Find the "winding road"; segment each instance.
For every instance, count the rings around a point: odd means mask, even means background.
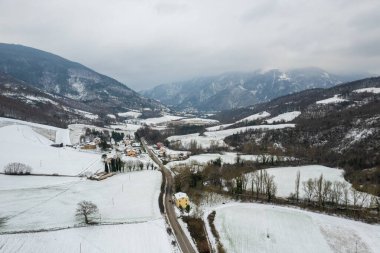
[[[162,163],[147,145],[145,138],[141,138],[141,142],[145,149],[153,160],[160,168],[164,176],[165,180],[165,185],[163,194],[163,200],[164,204],[165,214],[175,235],[178,244],[180,248],[183,253],[196,253],[191,243],[178,222],[176,214],[174,209],[174,205],[171,202],[173,192],[173,188],[174,180],[171,173]]]

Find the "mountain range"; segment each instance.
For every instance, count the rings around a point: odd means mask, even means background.
[[[61,121],[67,121],[67,117],[73,119],[68,122],[77,121],[81,118],[88,121],[89,119],[100,120],[102,116],[112,113],[124,112],[133,109],[149,108],[152,110],[159,110],[165,108],[158,102],[152,99],[145,98],[125,85],[112,78],[98,73],[93,70],[78,63],[70,61],[59,56],[40,50],[20,45],[8,44],[0,43],[0,84],[2,108],[7,108],[7,110],[3,109],[0,113],[3,116],[17,117],[17,115],[24,117],[28,115],[24,112],[17,112],[16,108],[34,108],[38,114],[43,115],[47,113],[43,109],[46,104],[50,105],[55,110],[49,114],[51,118],[57,117]],[[14,105],[11,114],[8,106],[4,105],[5,101]],[[70,114],[75,114],[77,117],[72,118]]]
[[[365,77],[364,75],[338,76],[318,68],[304,68],[302,69],[295,69],[287,71],[283,71],[276,69],[265,71],[256,71],[248,73],[242,73],[238,72],[221,74],[222,75],[196,78],[187,81],[170,83],[160,85],[148,90],[141,91],[141,94],[147,97],[158,100],[162,103],[172,108],[180,110],[201,111],[219,111],[229,109],[244,107],[255,104],[268,101],[274,98],[312,88],[328,88],[344,82],[355,80]]]

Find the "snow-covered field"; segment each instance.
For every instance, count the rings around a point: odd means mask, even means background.
[[[367,253],[375,253],[379,251],[380,247],[380,226],[368,224],[321,214],[314,213],[296,209],[283,207],[259,204],[233,204],[216,208],[215,226],[220,236],[223,245],[227,252],[231,252],[290,253],[330,253],[346,253],[350,252]]]
[[[244,132],[250,130],[270,130],[287,128],[291,127],[295,127],[295,124],[279,124],[277,125],[259,125],[244,127],[242,127],[231,129],[216,131],[212,131],[204,132],[204,136],[200,136],[200,133],[184,135],[171,136],[166,139],[170,142],[180,142],[183,148],[189,148],[191,141],[195,141],[203,148],[209,148],[213,144],[219,146],[227,146],[223,140],[227,137],[237,133]]]
[[[222,140],[227,137],[237,133],[244,132],[250,130],[271,130],[289,128],[295,127],[295,124],[279,124],[277,125],[258,125],[245,127],[241,127],[232,129],[222,130],[220,131],[206,132],[203,134],[207,137],[212,137],[217,139]]]
[[[294,111],[290,112],[284,113],[274,117],[267,120],[265,121],[269,124],[272,124],[278,122],[288,122],[292,121],[300,115],[301,115],[301,112],[299,111]]]
[[[193,164],[204,165],[221,157],[222,163],[231,164],[232,164],[236,163],[237,155],[237,153],[229,152],[224,152],[223,154],[213,153],[207,154],[203,154],[191,156],[187,159],[182,161],[177,161],[169,162],[166,166],[170,168],[177,166],[191,165]],[[249,161],[256,161],[256,159],[260,156],[252,155],[240,155],[240,159],[242,160]]]
[[[64,177],[58,176],[60,177],[50,176],[18,176],[0,174],[0,191],[24,190],[26,189],[50,187],[61,185],[65,185],[82,180],[82,178],[78,177]]]
[[[202,136],[201,137],[199,133],[194,134],[171,136],[166,139],[170,142],[178,142],[180,143],[182,148],[189,148],[192,141],[196,141],[198,145],[202,148],[209,148],[212,144],[220,147],[227,146],[223,140],[214,137]]]
[[[103,226],[94,226],[48,232],[20,234],[0,235],[0,251],[4,253],[9,253],[13,252],[22,253],[36,252],[41,253],[92,252],[109,252],[116,253],[120,252],[137,253],[152,253],[150,252],[164,253],[173,252],[165,230],[165,225],[162,219],[142,223],[121,225]]]
[[[10,176],[0,175],[0,182],[7,181],[7,185],[0,188],[0,216],[8,218],[4,226],[0,228],[0,232],[9,231],[17,231],[42,229],[73,226],[82,222],[75,217],[75,212],[78,202],[85,200],[94,202],[99,208],[100,218],[102,222],[121,222],[144,221],[161,218],[157,201],[160,190],[161,178],[161,173],[157,171],[145,170],[123,174],[119,174],[102,181],[92,181],[88,179],[35,176]],[[26,183],[27,179],[31,181]]]
[[[221,123],[217,120],[212,119],[198,118],[183,118],[185,119],[180,119],[179,121],[184,123],[196,125],[209,125]]]
[[[367,92],[370,93],[379,94],[380,92],[380,88],[376,87],[370,87],[368,88],[364,88],[355,90],[352,92],[361,93]]]
[[[52,141],[37,133],[30,127],[25,125],[24,125],[10,125],[8,126],[0,127],[0,170],[3,170],[4,166],[13,162],[20,162],[28,165],[32,167],[32,173],[43,174],[51,174],[56,173],[62,175],[77,175],[83,172],[95,172],[103,169],[100,155],[91,153],[82,152],[68,147],[60,148],[51,147]],[[57,133],[62,133],[62,137],[58,137],[63,141],[68,139],[66,134],[63,130]]]
[[[207,131],[216,131],[223,130],[228,127],[234,124],[221,124],[223,125],[219,125],[211,127],[206,128]]]
[[[137,118],[142,115],[140,114],[142,113],[135,111],[130,111],[126,112],[118,113],[117,112],[118,116],[122,117]]]
[[[238,121],[235,122],[237,123],[244,122],[248,121],[247,122],[256,120],[268,117],[270,116],[270,113],[269,113],[265,111],[263,112],[262,112],[255,114],[252,115],[242,119]]]
[[[344,170],[318,165],[307,165],[309,166],[287,167],[282,167],[272,168],[266,169],[267,172],[275,177],[274,179],[278,187],[277,192],[277,196],[282,197],[289,197],[291,193],[294,193],[295,189],[295,181],[297,172],[300,171],[300,180],[301,184],[300,188],[300,192],[303,193],[302,188],[302,182],[306,181],[310,178],[319,178],[322,173],[324,179],[331,181],[336,181],[349,183],[343,177]],[[300,195],[303,196],[303,194]]]
[[[334,95],[334,97],[322,100],[316,102],[316,104],[324,104],[339,103],[347,101],[346,99],[340,98],[340,97],[339,93],[338,95]]]
[[[184,117],[168,115],[165,115],[165,116],[154,118],[150,118],[142,120],[141,122],[148,125],[153,125],[167,123],[171,121],[180,120],[178,119],[183,119]]]

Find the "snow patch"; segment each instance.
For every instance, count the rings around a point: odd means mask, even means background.
[[[376,87],[371,87],[367,88],[364,88],[355,90],[352,92],[359,93],[370,93],[379,94],[380,92],[380,88]]]
[[[346,99],[340,98],[340,95],[338,94],[336,95],[334,95],[334,97],[322,100],[316,102],[316,104],[328,104],[339,103],[349,101]]]
[[[300,115],[301,115],[301,112],[299,111],[292,111],[294,112],[289,112],[281,114],[277,116],[267,120],[265,121],[269,124],[272,124],[278,122],[288,122],[292,121]]]

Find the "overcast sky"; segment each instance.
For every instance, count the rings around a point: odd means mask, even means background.
[[[0,0],[0,42],[26,45],[54,53],[66,58],[83,64],[99,72],[113,77],[137,90],[148,88],[163,83],[186,79],[198,76],[217,74],[228,71],[246,71],[275,68],[285,69],[314,66],[322,68],[334,73],[351,72],[363,72],[380,74],[380,0],[374,0],[223,0],[90,0],[86,1],[70,0]]]

